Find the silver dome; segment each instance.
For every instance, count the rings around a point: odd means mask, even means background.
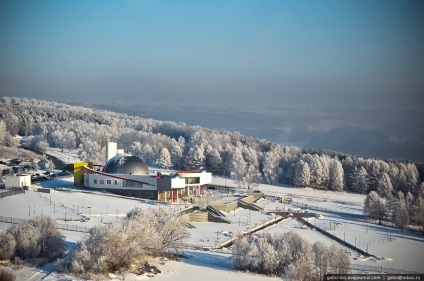
[[[111,174],[121,174],[142,175],[146,175],[149,173],[149,169],[142,159],[136,156],[131,155],[127,154],[119,154],[110,159],[103,168],[103,172]]]

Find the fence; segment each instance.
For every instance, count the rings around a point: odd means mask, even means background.
[[[80,232],[88,232],[90,228],[86,227],[76,226],[78,225],[60,224],[56,223],[57,230],[58,229],[71,231]],[[10,217],[6,217],[0,216],[0,222],[16,224],[18,224],[22,222],[27,221],[27,219],[17,218]]]
[[[335,211],[331,209],[320,207],[308,204],[292,201],[291,204],[297,207],[299,207],[303,209],[313,210],[318,211],[325,212],[341,216],[347,218],[359,221],[369,222],[370,224],[371,220],[366,216],[361,214],[357,214],[349,213],[345,212]]]
[[[318,231],[330,238],[343,245],[367,257],[371,257],[369,256],[375,257],[375,256],[368,253],[351,244],[328,232],[318,227],[313,225],[309,222],[306,220],[302,218],[298,218],[297,220],[306,225],[312,228],[314,228]]]
[[[0,193],[0,198],[3,198],[9,196],[25,193],[25,190],[19,189],[15,189],[11,190],[7,190],[7,191],[5,190],[1,192]]]
[[[356,264],[351,264],[349,268],[350,270],[365,271],[378,272],[382,273],[397,274],[415,274],[418,272],[414,271],[409,271],[401,269],[390,268],[381,266],[364,265]]]

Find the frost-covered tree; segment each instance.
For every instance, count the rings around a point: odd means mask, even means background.
[[[373,219],[379,220],[379,224],[381,225],[382,224],[382,220],[386,218],[387,212],[387,208],[384,199],[380,198],[377,192],[373,191],[371,191],[367,196],[364,202],[364,213],[368,216]]]
[[[211,145],[208,145],[205,150],[205,167],[206,169],[214,174],[219,174],[220,172],[220,168],[222,161],[220,154],[218,150],[213,148]]]
[[[424,198],[420,197],[417,199],[416,208],[417,208],[416,213],[416,220],[418,225],[422,227],[423,233],[424,231]]]
[[[355,168],[351,178],[351,190],[355,192],[362,193],[366,193],[368,189],[367,172],[363,166],[358,167],[360,168]]]
[[[185,164],[188,169],[198,169],[203,167],[205,158],[204,155],[204,149],[202,145],[199,146],[197,145],[195,146],[190,148],[188,152],[186,157]]]
[[[251,148],[243,148],[243,156],[245,160],[247,165],[245,167],[244,181],[245,187],[250,188],[257,186],[259,182],[261,175],[259,171],[259,161],[258,156],[255,150]]]
[[[0,120],[0,146],[3,145],[6,137],[6,131],[7,133],[6,126],[6,125],[4,121],[2,120]]]
[[[330,191],[331,190],[338,191],[342,191],[344,188],[344,171],[341,163],[336,159],[332,159],[329,163],[329,178],[328,183]]]
[[[396,226],[400,227],[403,232],[404,227],[408,225],[409,223],[409,215],[405,200],[404,195],[400,190],[398,193],[397,199],[397,203],[393,214],[393,221]]]
[[[383,173],[381,177],[379,178],[377,186],[377,191],[381,197],[387,198],[391,197],[393,189],[393,185],[392,184],[389,176],[387,173]]]
[[[11,234],[0,232],[0,260],[8,260],[13,257],[13,256],[15,250],[16,242],[14,238]]]
[[[335,245],[336,244],[332,244],[329,249],[329,263],[330,269],[329,273],[338,274],[348,274],[350,271],[350,258],[349,256],[343,248]]]
[[[171,161],[173,164],[175,169],[182,169],[184,165],[183,150],[179,145],[175,146],[171,149]]]
[[[265,180],[270,184],[272,184],[276,183],[281,174],[281,170],[279,166],[280,160],[281,158],[280,147],[278,146],[265,153],[263,163],[263,171]]]
[[[305,187],[309,185],[310,181],[310,169],[308,163],[305,162],[301,160],[296,166],[296,167],[294,171],[293,181],[293,185],[297,187]]]
[[[66,249],[62,235],[57,229],[55,222],[52,218],[44,216],[39,216],[32,220],[22,222],[18,225],[14,225],[6,231],[7,233],[13,236],[16,242],[15,251],[15,255],[23,259],[36,258],[45,258],[50,261],[62,257]]]
[[[309,256],[305,256],[300,258],[300,259],[289,265],[287,271],[285,275],[288,279],[288,280],[299,281],[303,281],[314,280],[315,275],[314,273],[313,264]]]
[[[160,155],[158,160],[158,164],[162,166],[164,168],[170,168],[168,167],[172,166],[170,153],[166,147],[165,147],[161,149]]]
[[[329,249],[327,245],[321,241],[316,241],[312,246],[314,259],[315,267],[317,272],[317,276],[319,276],[319,280],[322,280],[324,276],[328,271],[329,257]]]
[[[405,201],[406,207],[408,211],[408,214],[410,219],[414,217],[415,215],[415,210],[414,201],[415,201],[413,196],[411,192],[409,192],[406,194]]]
[[[270,275],[285,275],[289,276],[290,280],[296,280],[301,276],[313,276],[311,248],[310,244],[298,234],[294,232],[289,232],[284,234],[277,234],[273,235],[267,234],[263,235],[247,236],[238,235],[234,241],[233,248],[233,259],[237,270],[242,270]]]
[[[311,176],[310,181],[311,186],[315,187],[319,187],[323,186],[324,178],[324,168],[321,162],[322,162],[319,156],[317,155],[313,155],[313,156],[309,165],[310,165]]]
[[[243,157],[242,151],[242,147],[236,147],[231,155],[231,177],[236,181],[240,188],[244,185],[244,177],[246,173],[247,167],[247,165]]]
[[[105,150],[104,146],[103,148],[96,142],[88,140],[86,140],[82,143],[81,148],[79,152],[79,156],[82,161],[91,161],[95,163],[105,163]]]
[[[88,272],[99,274],[104,274],[127,268],[134,263],[152,256],[162,256],[174,253],[182,248],[184,242],[188,236],[188,232],[186,228],[186,221],[183,216],[173,213],[169,213],[162,209],[147,209],[136,208],[128,213],[126,219],[116,221],[110,224],[95,227],[90,229],[89,236],[85,237],[78,243],[77,247],[72,256],[67,267],[75,274],[84,274]]]

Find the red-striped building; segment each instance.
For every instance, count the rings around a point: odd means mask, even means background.
[[[203,194],[203,185],[211,182],[211,173],[198,170],[193,170],[179,171],[170,175],[156,174],[149,174],[149,170],[146,164],[138,157],[127,154],[119,154],[110,158],[101,171],[84,166],[84,186],[90,189],[103,190],[122,195],[154,200],[176,202],[181,195],[196,195]],[[108,155],[111,156],[110,150]]]

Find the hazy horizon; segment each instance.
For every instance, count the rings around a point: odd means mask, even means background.
[[[346,149],[348,153],[364,149],[363,153],[380,155],[379,149],[393,155],[402,154],[408,157],[424,158],[424,143],[422,126],[424,82],[424,1],[367,1],[363,0],[285,1],[136,1],[82,0],[66,1],[42,0],[29,2],[5,0],[0,2],[0,92],[2,96],[31,97],[49,100],[73,102],[80,104],[119,104],[120,111],[143,112],[147,117],[185,122],[215,128],[237,130],[246,134],[283,143],[292,143],[313,148]],[[228,116],[231,109],[236,113]],[[383,145],[388,142],[397,146]]]

